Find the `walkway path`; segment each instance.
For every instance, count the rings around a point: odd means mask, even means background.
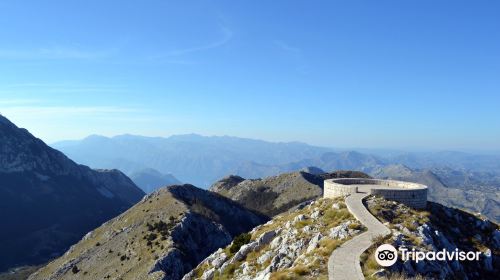
[[[362,202],[363,198],[369,195],[370,189],[380,187],[373,185],[359,185],[357,193],[347,196],[345,200],[348,209],[356,219],[369,229],[368,230],[343,244],[335,250],[333,252],[328,261],[328,274],[330,280],[349,280],[364,279],[360,264],[360,255],[371,246],[373,238],[380,235],[385,236],[392,232],[374,217],[365,207]]]

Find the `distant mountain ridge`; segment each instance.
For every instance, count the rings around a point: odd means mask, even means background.
[[[372,175],[378,178],[402,180],[421,183],[429,186],[429,200],[441,203],[445,205],[459,208],[481,213],[496,222],[500,222],[500,194],[499,187],[495,187],[500,181],[494,181],[495,176],[491,174],[485,176],[481,173],[477,174],[473,172],[459,171],[446,168],[440,169],[412,169],[406,166],[400,164],[398,165],[389,165],[373,172]]]
[[[105,221],[119,214],[141,199],[144,194],[131,180],[118,170],[93,170],[85,166],[76,164],[62,153],[48,146],[25,129],[19,128],[0,114],[0,219],[2,226],[0,233],[0,271],[19,265],[41,263],[61,253],[88,231]]]
[[[258,140],[225,136],[213,136],[209,137],[192,134],[186,135],[177,135],[166,138],[123,135],[110,138],[94,135],[78,141],[61,141],[52,145],[61,150],[72,159],[95,168],[117,168],[130,175],[139,170],[147,168],[153,168],[163,173],[171,173],[181,181],[207,187],[217,180],[227,175],[234,173],[242,164],[252,162],[266,166],[281,165],[301,160],[305,158],[314,158],[332,150],[328,148],[316,147],[297,142],[283,143],[275,143]]]
[[[257,179],[285,173],[295,172],[311,166],[327,171],[336,170],[357,170],[376,177],[391,177],[409,180],[429,180],[429,184],[437,189],[435,198],[431,190],[431,198],[438,202],[474,211],[479,211],[498,221],[498,195],[500,188],[500,155],[496,154],[487,155],[448,151],[438,152],[391,152],[371,154],[354,151],[337,151],[333,149],[313,146],[301,143],[274,143],[257,140],[232,137],[207,137],[193,134],[173,136],[168,138],[125,135],[110,138],[99,136],[92,136],[80,141],[61,142],[54,145],[70,156],[94,167],[115,167],[129,174],[145,168],[153,168],[163,173],[171,173],[181,181],[195,184],[205,188],[224,177],[232,174],[248,179]],[[481,198],[477,204],[472,203],[471,198]],[[401,165],[405,167],[389,170],[395,165]],[[425,170],[429,172],[420,174],[414,172]]]

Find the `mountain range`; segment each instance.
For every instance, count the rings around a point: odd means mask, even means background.
[[[326,170],[358,170],[369,174],[378,168],[393,164],[401,164],[413,169],[432,169],[447,168],[460,171],[491,173],[498,175],[500,168],[500,154],[474,154],[450,151],[436,152],[391,152],[363,153],[355,151],[342,151],[331,148],[314,146],[297,142],[284,143],[225,136],[203,136],[195,134],[169,136],[168,138],[125,135],[110,137],[93,135],[81,140],[61,141],[51,145],[78,162],[97,168],[117,168],[129,175],[147,168],[153,168],[164,174],[172,174],[182,182],[189,182],[207,188],[217,180],[231,174],[238,175],[247,178],[260,178],[313,166]]]
[[[422,183],[429,187],[428,199],[451,207],[455,207],[467,210],[476,213],[480,213],[497,222],[500,222],[500,181],[498,176],[492,173],[478,172],[471,172],[455,170],[448,168],[418,169],[412,169],[406,166],[400,164],[398,165],[389,165],[374,171],[372,175],[378,178],[399,180]]]
[[[288,143],[275,143],[257,140],[225,136],[219,137],[207,137],[194,134],[172,136],[167,138],[123,135],[110,138],[96,135],[90,136],[80,141],[63,141],[52,144],[53,147],[63,152],[72,159],[95,168],[117,168],[129,175],[146,168],[153,168],[162,173],[174,175],[178,180],[206,188],[218,179],[245,169],[245,164],[256,164],[266,166],[282,165],[308,158],[318,157],[332,149],[311,146],[306,144],[296,142]],[[237,174],[243,176],[254,178],[246,174]],[[258,177],[265,175],[274,175],[279,174],[262,174]]]
[[[215,181],[208,190],[181,183],[167,170],[158,171],[147,165],[128,170],[137,183],[150,194],[146,195],[132,180],[118,170],[94,170],[78,164],[4,118],[0,116],[0,218],[5,227],[0,234],[0,270],[25,265],[42,265],[38,267],[19,268],[11,273],[0,274],[0,279],[60,280],[59,279],[282,279],[302,277],[313,279],[326,277],[328,256],[344,242],[366,230],[349,212],[342,198],[321,199],[324,180],[329,178],[376,177],[420,182],[429,185],[429,199],[498,218],[498,174],[482,167],[467,169],[457,161],[453,167],[432,165],[427,169],[392,163],[390,158],[355,152],[338,152],[297,143],[273,143],[235,138],[224,139],[225,143],[192,143],[205,141],[204,137],[191,135],[176,144],[191,148],[192,154],[185,158],[177,156],[180,165],[192,166],[192,176],[198,171],[240,172]],[[500,230],[497,224],[477,215],[433,203],[425,210],[419,211],[376,197],[370,197],[366,202],[369,211],[390,228],[393,234],[380,242],[409,246],[419,251],[460,248],[481,251],[481,262],[460,264],[452,263],[399,263],[390,269],[381,269],[365,256],[360,259],[366,277],[378,279],[400,275],[453,278],[459,277],[493,279],[498,272],[500,241]],[[237,153],[249,143],[260,147],[253,146],[254,154],[276,152],[266,155],[265,161],[256,161],[252,152]],[[116,162],[131,162],[130,144],[121,154],[130,160],[115,158]],[[264,178],[242,178],[246,174],[278,173]],[[341,167],[366,171],[340,171],[324,172]],[[158,164],[165,160],[166,155],[156,154]],[[216,162],[231,163],[230,168],[224,165],[212,166]],[[105,150],[89,153],[89,160]],[[277,161],[281,154],[291,162]],[[240,147],[230,147],[235,140]],[[71,143],[65,143],[66,147],[77,147]],[[134,148],[142,151],[142,143]],[[216,136],[209,141],[220,142]],[[221,152],[229,151],[227,157]]]
[[[217,249],[230,243],[235,236],[267,221],[270,215],[280,213],[306,200],[315,199],[321,196],[323,178],[339,176],[367,176],[356,172],[325,173],[320,169],[311,167],[299,172],[284,174],[260,180],[250,180],[240,192],[250,193],[253,189],[273,199],[265,201],[265,211],[258,211],[248,203],[254,195],[243,195],[246,200],[241,201],[227,193],[218,194],[215,184],[212,191],[203,190],[190,185],[181,185],[172,175],[165,175],[153,169],[145,169],[134,173],[133,178],[147,191],[153,192],[143,198],[144,194],[131,180],[118,170],[92,170],[86,166],[77,164],[55,149],[51,148],[28,132],[2,117],[0,121],[1,159],[0,166],[1,218],[7,229],[1,232],[2,270],[23,265],[37,265],[64,254],[33,274],[29,279],[76,279],[101,277],[108,278],[117,276],[131,279],[145,275],[152,279],[178,279],[194,267],[205,257]],[[231,180],[244,181],[241,177],[232,176],[216,183],[222,189],[227,190]],[[154,191],[159,185],[172,185]],[[240,189],[241,185],[235,185],[232,190]],[[67,249],[81,237],[79,242]],[[0,276],[9,277],[10,273]]]
[[[439,152],[385,152],[363,153],[355,151],[340,151],[329,148],[312,146],[302,143],[275,143],[258,140],[224,136],[220,137],[215,136],[209,137],[193,134],[172,136],[167,138],[126,135],[113,137],[91,136],[81,140],[59,142],[52,145],[72,158],[95,168],[118,168],[133,178],[144,169],[153,168],[164,174],[171,174],[180,181],[192,183],[205,189],[225,176],[233,175],[248,179],[255,179],[293,172],[306,168],[313,167],[328,171],[335,170],[357,170],[375,177],[400,179],[428,183],[431,187],[430,198],[434,201],[450,206],[461,207],[470,211],[479,212],[496,221],[500,221],[499,205],[500,173],[500,156],[496,154],[489,155],[447,151]],[[152,187],[144,187],[147,193]]]

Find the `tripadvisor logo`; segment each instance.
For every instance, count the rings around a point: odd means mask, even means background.
[[[448,251],[444,249],[440,251],[431,251],[425,252],[419,251],[415,251],[415,249],[409,250],[406,248],[399,248],[399,252],[401,256],[402,261],[411,260],[417,263],[424,260],[431,261],[455,261],[453,260],[462,261],[478,261],[480,258],[481,252],[475,252],[471,251],[467,252],[456,249],[452,251]],[[391,265],[395,264],[398,258],[398,250],[393,246],[389,244],[383,244],[378,247],[375,252],[375,259],[378,264],[384,267],[393,266]]]
[[[389,244],[383,244],[378,247],[375,252],[375,256],[376,262],[380,265],[384,267],[388,267],[391,266],[396,263],[398,256],[398,252],[395,247]]]

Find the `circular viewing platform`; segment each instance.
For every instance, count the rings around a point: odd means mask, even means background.
[[[421,184],[401,181],[376,179],[356,178],[342,178],[340,179],[329,179],[324,181],[324,189],[323,196],[326,198],[345,196],[350,194],[359,192],[368,193],[381,196],[388,200],[397,201],[413,208],[421,209],[426,207],[427,203],[427,197],[428,187]]]

